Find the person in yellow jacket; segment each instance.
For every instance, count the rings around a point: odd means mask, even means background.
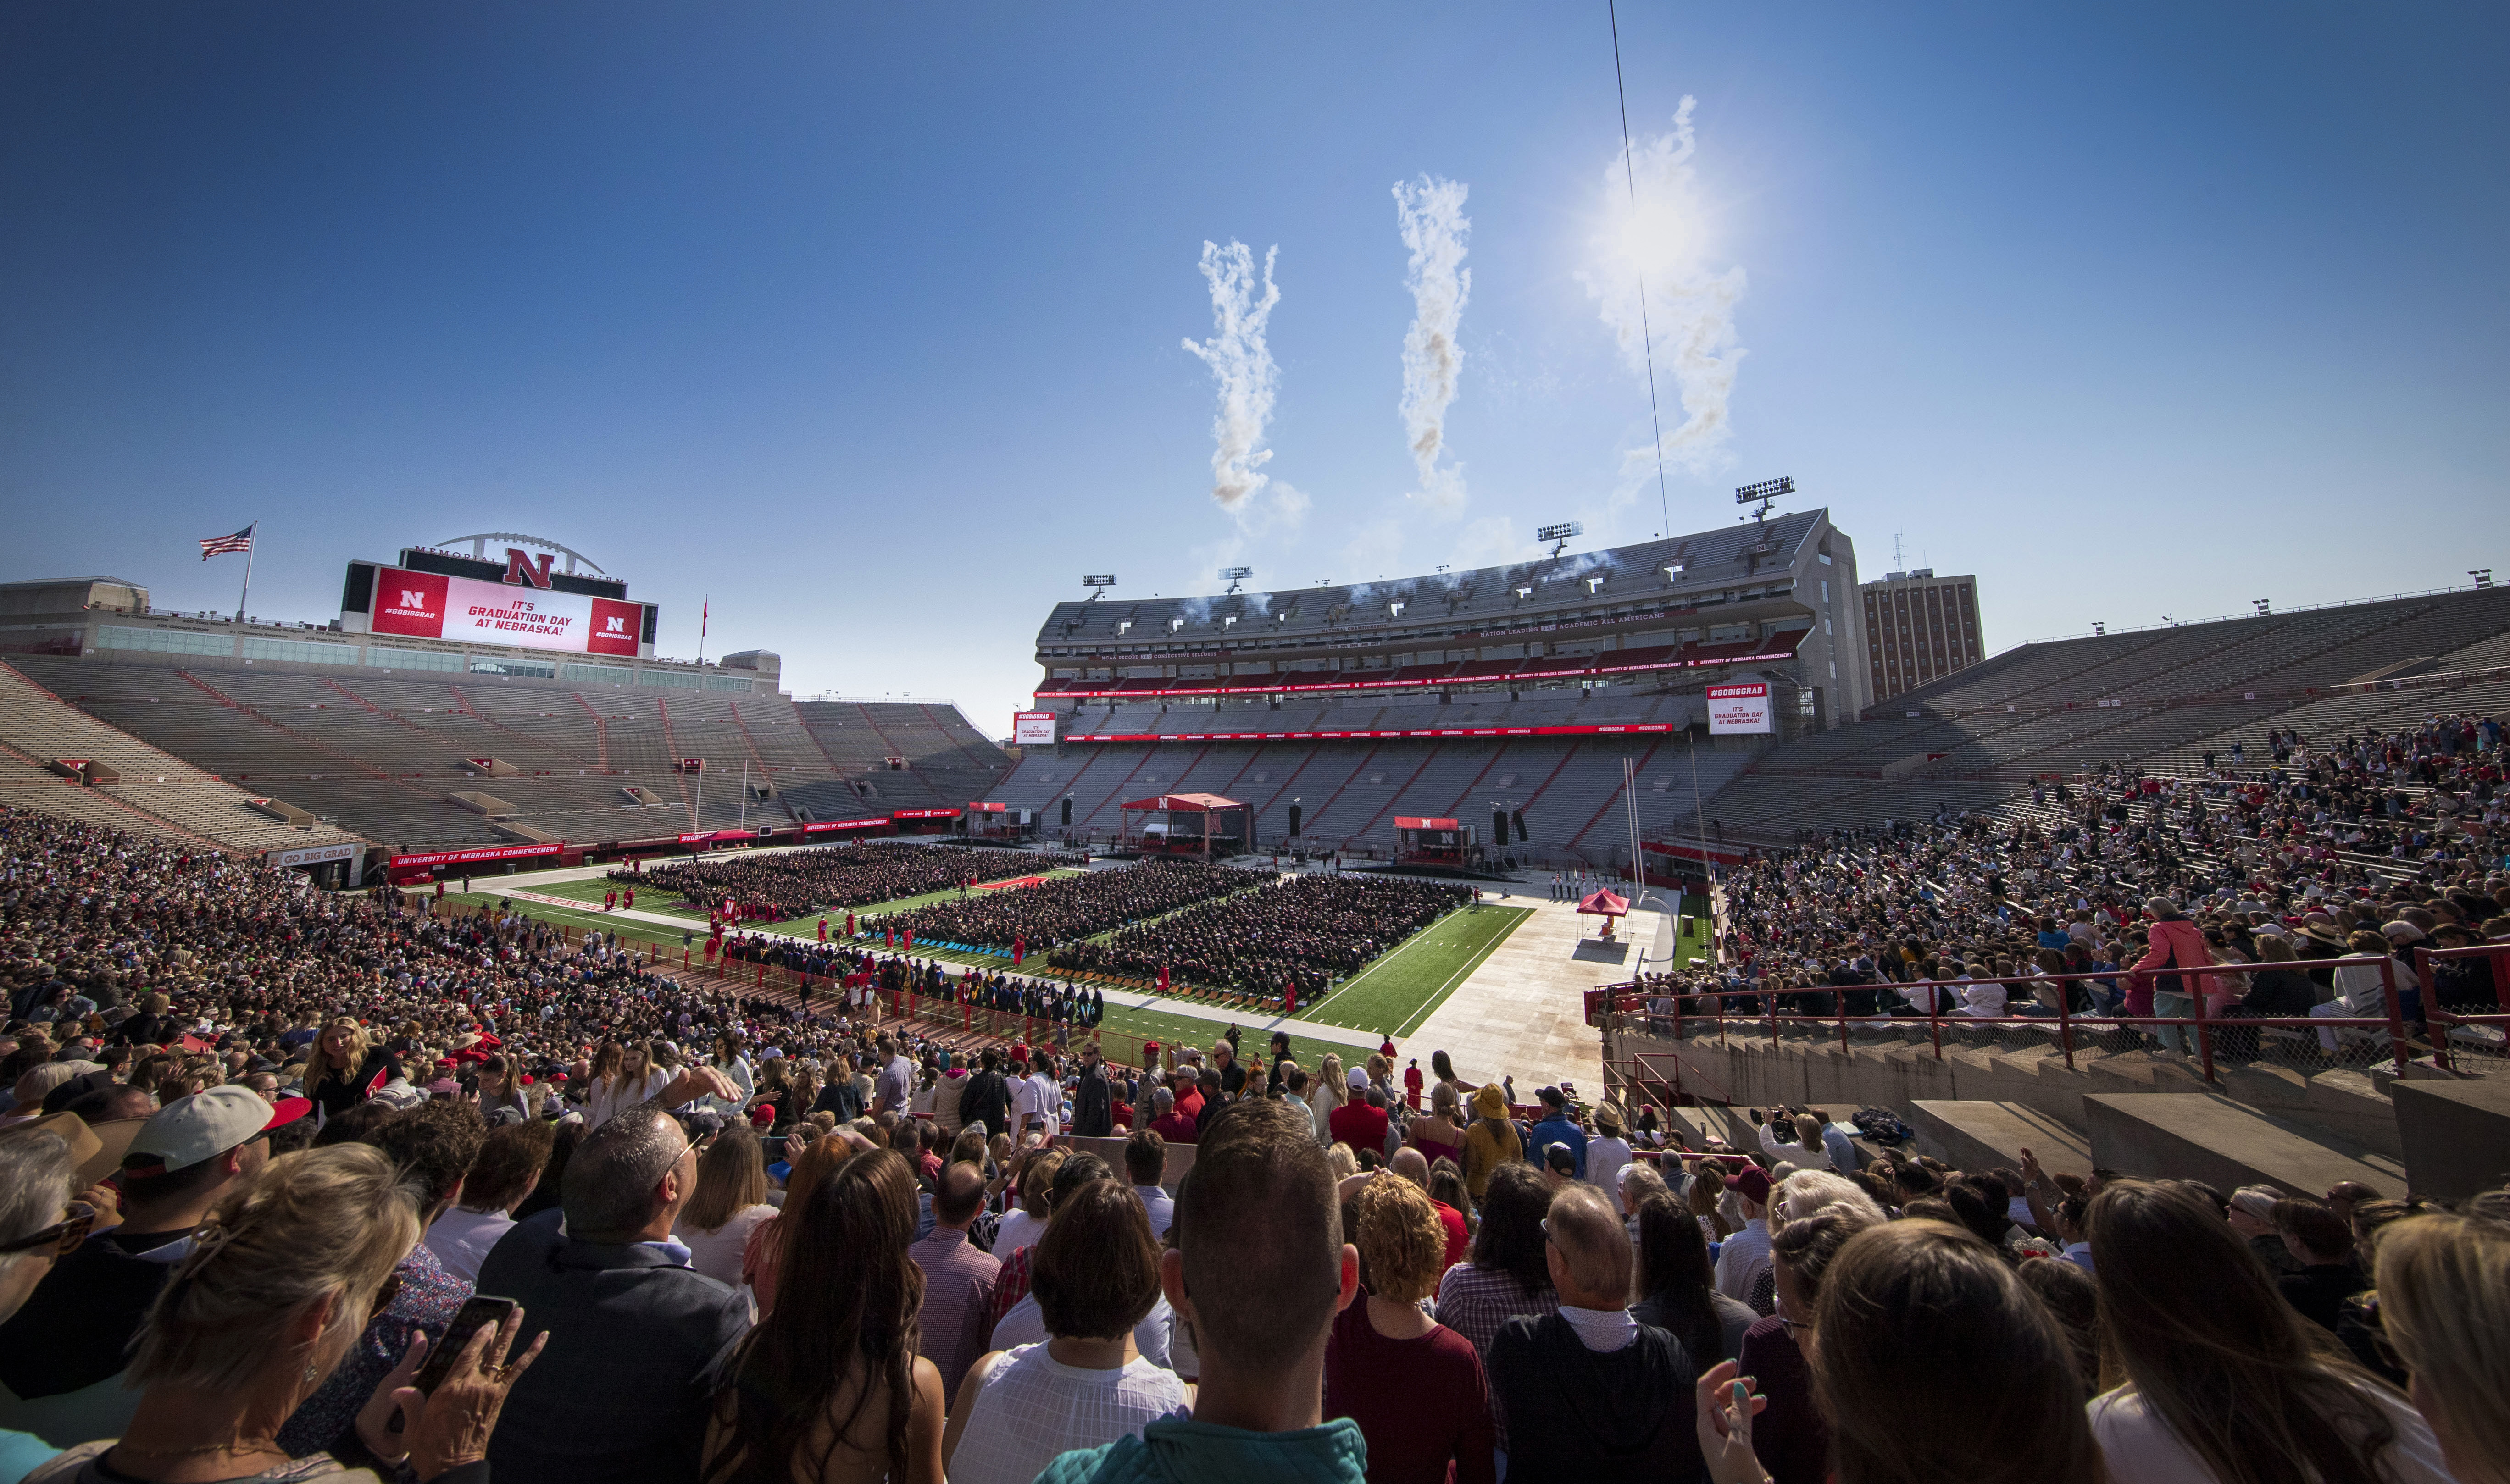
[[[1523,1139],[1509,1117],[1505,1094],[1498,1084],[1487,1084],[1474,1093],[1471,1102],[1475,1119],[1464,1133],[1464,1176],[1468,1194],[1477,1206],[1484,1198],[1492,1171],[1502,1163],[1523,1161]]]

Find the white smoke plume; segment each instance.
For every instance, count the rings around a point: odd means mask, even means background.
[[[1708,209],[1699,197],[1694,176],[1693,98],[1686,95],[1681,100],[1670,133],[1629,141],[1637,201],[1631,199],[1631,176],[1617,151],[1603,175],[1606,228],[1594,241],[1601,260],[1594,272],[1578,274],[1632,371],[1645,376],[1652,343],[1657,368],[1670,373],[1678,389],[1683,420],[1662,435],[1661,453],[1666,465],[1696,475],[1713,470],[1730,431],[1727,406],[1743,351],[1737,346],[1732,312],[1747,284],[1739,265],[1715,273],[1708,264]],[[1653,472],[1655,447],[1626,451],[1623,470]],[[1639,292],[1645,284],[1645,317]]]
[[[1401,237],[1410,254],[1405,284],[1415,299],[1416,313],[1403,345],[1404,382],[1400,409],[1420,483],[1416,497],[1435,509],[1453,512],[1466,501],[1461,465],[1440,466],[1446,414],[1456,398],[1464,353],[1458,341],[1458,329],[1470,287],[1470,271],[1463,267],[1470,223],[1462,211],[1468,193],[1464,183],[1424,175],[1417,182],[1399,182],[1392,187]]]
[[[1210,341],[1183,340],[1183,346],[1209,365],[1219,390],[1219,407],[1214,419],[1213,498],[1224,510],[1237,513],[1269,480],[1259,470],[1273,455],[1261,445],[1275,402],[1276,367],[1266,341],[1266,322],[1280,296],[1272,277],[1278,247],[1267,250],[1259,285],[1250,247],[1235,240],[1224,248],[1205,241],[1199,267],[1209,285],[1216,330]]]

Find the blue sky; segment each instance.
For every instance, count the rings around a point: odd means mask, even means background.
[[[201,564],[192,541],[260,519],[256,614],[334,617],[342,563],[477,529],[531,530],[583,550],[665,608],[664,652],[688,656],[710,594],[709,649],[780,649],[794,692],[952,697],[990,730],[1024,701],[1036,627],[1084,570],[1116,570],[1124,594],[1214,590],[1210,567],[1234,554],[1269,589],[1404,575],[1513,553],[1540,521],[1582,518],[1591,547],[1662,529],[1654,482],[1633,491],[1623,455],[1650,442],[1647,400],[1591,296],[1619,134],[1606,11],[1600,6],[68,5],[0,8],[0,489],[12,533],[0,578],[109,572],[145,583],[167,608],[233,604],[235,559]],[[2438,587],[2510,556],[2505,23],[2497,7],[1651,7],[1620,13],[1632,133],[1660,135],[1695,97],[1690,241],[1704,272],[1741,271],[1727,439],[1668,482],[1675,530],[1730,522],[1732,485],[1787,473],[1852,536],[1872,576],[1904,531],[1909,563],[1976,572],[1993,642]],[[1445,447],[1466,492],[1459,512],[1422,503],[1398,408],[1412,302],[1390,187],[1426,172],[1466,185],[1470,284]],[[1203,242],[1277,247],[1269,489],[1243,523],[1212,503],[1214,377],[1180,342],[1213,333]]]

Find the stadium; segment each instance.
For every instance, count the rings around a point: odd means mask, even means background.
[[[0,1484],[2510,1484],[2510,604],[2486,564],[2510,532],[2510,302],[2499,292],[2502,16],[2319,6],[2272,28],[2224,8],[2098,8],[1441,7],[980,9],[386,5],[18,6],[0,48],[0,484],[13,516],[0,591]]]
[[[2494,715],[2510,683],[2510,600],[2486,586],[2019,646],[1987,657],[1972,581],[1961,578],[1954,661],[1876,702],[1899,673],[1887,604],[1908,574],[1861,585],[1852,541],[1820,511],[1768,514],[1757,520],[1644,545],[1553,554],[1531,562],[1358,586],[1142,601],[1091,595],[1054,605],[1037,631],[1035,695],[1007,750],[950,704],[793,699],[771,648],[693,664],[655,655],[656,610],[569,546],[513,533],[465,537],[346,563],[339,614],[280,623],[153,610],[145,585],[122,579],[30,580],[3,586],[11,805],[220,849],[347,889],[526,873],[561,896],[599,897],[610,872],[728,852],[907,838],[1055,855],[1039,872],[1005,854],[1007,879],[1171,858],[1237,866],[1319,864],[1477,884],[1495,897],[1557,880],[1618,886],[1664,933],[1609,950],[1631,974],[1679,969],[1703,953],[1701,861],[1734,870],[1766,854],[1926,821],[2028,817],[2057,781],[2100,775],[2193,780],[2272,750],[2268,740],[2377,737],[2439,714]],[[1470,974],[1505,938],[1494,926],[1428,952],[1437,933],[1306,987],[1303,1020],[1364,1038],[1416,1032],[1448,996],[1515,1022],[1527,1008]],[[1555,1021],[1528,1075],[1601,1083],[1603,1046],[1575,997],[1604,981],[1571,913],[1560,954],[1530,976]],[[1124,987],[1238,995],[1289,1019],[1284,984],[1202,983],[1133,953]],[[1117,1030],[1153,1043],[1188,1028],[1156,992],[1119,1008]],[[989,964],[1012,946],[966,927],[925,944],[965,967]],[[858,926],[930,904],[924,894],[848,900]],[[777,913],[778,932],[822,933],[797,911]]]
[[[1002,744],[952,704],[793,698],[768,647],[689,663],[655,654],[656,611],[580,552],[542,537],[484,533],[346,563],[339,613],[286,621],[155,610],[144,583],[102,577],[0,584],[0,801],[18,909],[7,927],[18,1098],[39,1097],[73,1051],[101,1078],[171,1008],[197,1025],[192,1061],[120,1062],[170,1102],[242,1076],[285,1091],[282,1026],[351,1008],[402,1026],[368,1091],[376,1115],[514,1095],[517,1117],[598,1122],[628,1036],[699,1129],[739,1113],[793,1150],[814,1134],[924,1148],[954,1133],[1000,1060],[1039,1110],[1036,1154],[1100,1152],[1175,1185],[1240,1055],[1275,1075],[1356,1170],[1443,1148],[1466,1099],[1565,1182],[1581,1174],[1570,1142],[1698,1189],[1744,1165],[1908,1205],[1940,1191],[1992,1206],[1998,1240],[2069,1241],[2097,1170],[2126,1167],[2228,1187],[2471,1197],[2495,1185],[2510,1120],[2510,887],[2501,856],[2510,601],[2488,585],[1988,650],[1994,581],[1898,572],[1860,583],[1852,542],[1818,509],[1667,540],[1371,585],[1141,601],[1091,595],[1054,605],[1036,632],[1034,696]],[[205,904],[247,911],[271,952],[248,973],[158,951],[196,935]],[[93,1427],[65,1371],[0,1395],[6,1425],[65,1437]],[[141,869],[104,946],[58,868],[90,881]],[[911,1101],[834,1092],[864,1057],[910,1069]],[[371,924],[409,947],[333,957],[343,924]],[[213,859],[246,871],[209,896],[164,894]],[[2073,1207],[2032,1197],[2017,1168],[2072,1184]],[[102,1118],[127,1087],[62,1102]]]

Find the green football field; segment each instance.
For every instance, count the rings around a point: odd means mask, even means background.
[[[1459,908],[1421,931],[1401,946],[1382,956],[1313,1006],[1302,1005],[1298,1018],[1395,1037],[1407,1036],[1522,923],[1533,915],[1532,909],[1485,905],[1478,908]]]

